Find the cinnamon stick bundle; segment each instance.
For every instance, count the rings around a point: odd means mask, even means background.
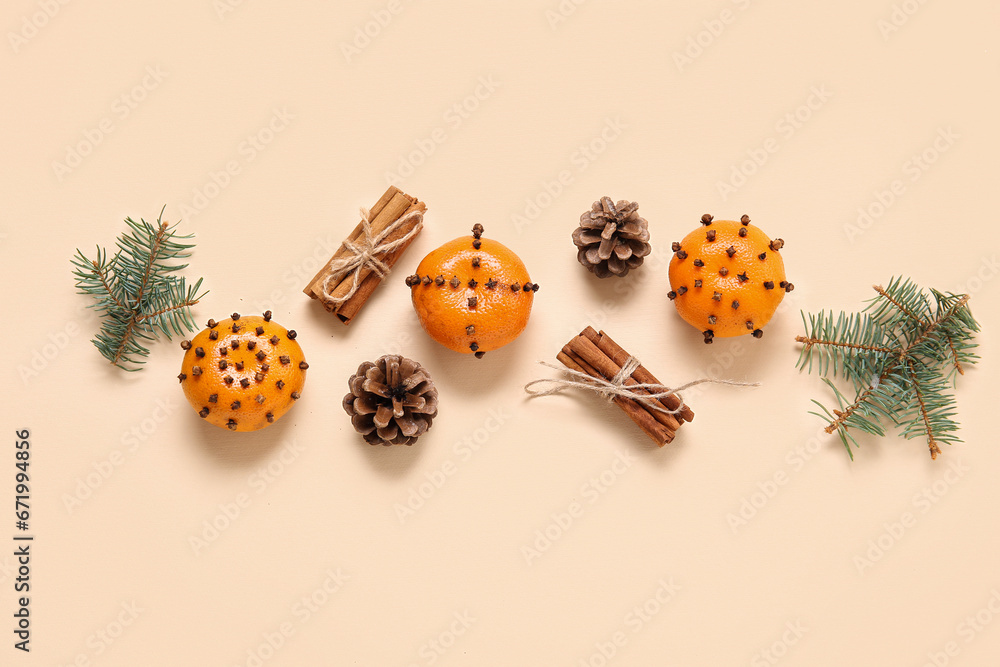
[[[355,253],[347,246],[348,242],[357,246],[364,242],[363,222],[359,222],[344,243],[324,266],[310,281],[302,292],[320,301],[329,312],[333,313],[346,325],[354,318],[380,283],[382,279],[371,265],[363,265],[357,269],[358,285],[353,294],[355,271],[350,271],[324,293],[324,286],[328,277],[332,276],[331,263],[347,258]],[[391,185],[369,212],[369,218],[372,236],[377,236],[413,211],[426,212],[426,205]],[[402,224],[385,238],[382,244],[388,244],[406,237],[419,222],[416,215]],[[416,234],[390,252],[378,255],[378,259],[386,266],[391,268],[415,238]]]
[[[597,332],[592,327],[588,327],[566,344],[557,356],[558,360],[570,369],[587,374],[592,377],[612,381],[632,356],[603,332]],[[672,394],[653,401],[662,408],[676,413],[663,412],[649,407],[642,402],[618,394],[611,399],[658,445],[662,446],[672,441],[677,431],[684,422],[693,420],[695,413],[687,406],[682,404],[677,396]],[[627,387],[643,384],[662,384],[641,364],[622,384]],[[640,390],[646,397],[660,392],[654,390]]]

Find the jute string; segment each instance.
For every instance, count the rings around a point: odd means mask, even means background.
[[[550,396],[571,388],[579,388],[594,392],[612,402],[616,396],[636,401],[655,411],[676,415],[682,411],[684,404],[681,391],[705,383],[744,387],[753,387],[760,386],[759,382],[750,383],[731,380],[702,378],[672,388],[661,384],[649,383],[638,383],[626,386],[626,381],[641,364],[637,358],[630,356],[620,370],[610,381],[600,377],[594,377],[584,373],[542,361],[540,364],[567,374],[573,379],[541,379],[530,382],[524,386],[524,390],[532,397]],[[680,406],[672,410],[666,408],[657,401],[674,394],[680,402]],[[534,389],[539,384],[551,384],[549,389]]]
[[[373,234],[369,210],[363,207],[360,210],[363,234],[357,243],[347,240],[342,244],[351,254],[343,258],[331,260],[328,267],[331,272],[322,283],[322,293],[324,298],[335,305],[340,306],[354,296],[358,289],[361,281],[361,272],[368,267],[383,280],[390,272],[391,267],[384,263],[383,258],[408,242],[419,233],[422,227],[423,211],[414,210],[400,218],[377,234]],[[397,240],[384,244],[386,239],[412,219],[417,219],[413,229]],[[353,274],[351,287],[343,296],[335,297],[332,293],[347,275]]]

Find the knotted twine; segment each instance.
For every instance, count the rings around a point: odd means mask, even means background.
[[[635,357],[630,355],[617,374],[610,380],[541,361],[541,365],[560,371],[576,379],[540,379],[530,382],[524,386],[524,390],[532,397],[548,396],[559,393],[569,388],[581,388],[598,394],[610,402],[616,397],[621,397],[641,403],[649,409],[668,414],[676,414],[681,413],[685,405],[681,394],[683,390],[705,383],[744,387],[753,387],[760,386],[759,382],[750,383],[731,380],[703,378],[689,382],[674,388],[654,383],[638,383],[631,385],[624,384],[642,363]],[[659,400],[675,394],[680,403],[678,408],[671,410],[660,404]],[[531,387],[546,383],[552,384],[552,388],[539,390]]]
[[[381,259],[407,243],[419,233],[422,228],[423,212],[416,209],[401,217],[377,234],[373,234],[369,210],[361,206],[360,211],[363,234],[357,243],[345,239],[343,246],[350,252],[349,256],[331,260],[327,268],[331,271],[322,284],[322,296],[329,302],[339,307],[353,297],[359,289],[362,270],[369,268],[383,280],[390,272],[392,268]],[[413,229],[397,240],[384,244],[385,239],[405,225],[410,219],[417,219]],[[332,293],[348,274],[353,274],[350,290],[342,296],[336,297]]]

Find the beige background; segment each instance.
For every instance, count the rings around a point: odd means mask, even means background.
[[[281,3],[245,2],[97,3],[15,0],[4,5],[3,206],[0,247],[7,327],[4,430],[32,429],[32,653],[26,657],[4,640],[0,663],[51,665],[862,665],[993,665],[1000,651],[995,409],[998,270],[995,242],[997,7],[994,3],[842,2],[820,6],[742,0],[695,3],[563,1],[488,3],[447,2]],[[98,325],[69,275],[73,250],[112,245],[127,216],[154,219],[163,206],[199,244],[187,276],[203,276],[210,293],[194,310],[197,322],[271,308],[277,321],[297,329],[311,367],[302,403],[272,429],[243,436],[208,427],[187,407],[175,379],[181,356],[176,342],[157,344],[144,372],[128,375],[108,368],[88,341]],[[854,462],[809,412],[812,398],[831,401],[819,379],[795,371],[800,310],[858,309],[875,284],[902,273],[924,285],[973,293],[972,308],[982,324],[982,361],[957,386],[963,439],[933,463],[921,441],[864,440]],[[705,346],[665,300],[669,243],[690,231],[705,211],[727,219],[748,213],[768,234],[786,239],[785,261],[796,288],[760,341],[744,338]],[[436,346],[419,328],[401,279],[431,250],[477,223],[520,254],[541,287],[530,326],[517,343],[478,362]],[[710,375],[763,382],[758,390],[709,387],[688,396],[698,418],[659,451],[615,408],[578,394],[526,402],[522,384],[554,373],[538,365],[588,323],[604,328],[667,382]],[[300,293],[304,283],[384,190],[390,173],[430,207],[424,232],[354,324],[346,329]],[[439,385],[442,406],[433,430],[411,449],[369,448],[353,431],[339,403],[358,363],[397,351],[424,362]],[[578,265],[569,236],[581,212],[602,195],[639,201],[657,253],[625,281],[598,281]],[[3,615],[14,611],[12,546],[0,555]],[[4,505],[12,504],[13,447],[1,454]],[[563,530],[555,521],[576,501],[582,512]],[[730,524],[744,503],[759,505],[745,525]],[[859,207],[876,215],[858,225]]]

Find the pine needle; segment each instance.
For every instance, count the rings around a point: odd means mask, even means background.
[[[811,412],[829,422],[825,431],[838,434],[852,459],[851,443],[858,448],[852,430],[884,437],[882,422],[888,421],[901,429],[900,435],[905,438],[924,438],[933,460],[941,452],[940,445],[961,442],[957,435],[956,400],[949,390],[965,367],[977,362],[975,335],[980,329],[968,306],[969,296],[944,293],[932,289],[930,297],[908,279],[893,278],[887,287],[873,286],[877,294],[860,314],[831,313],[801,314],[807,335],[795,337],[802,345],[797,367],[812,372],[814,367],[834,393],[838,407],[831,410],[813,400],[822,412]],[[856,396],[851,401],[827,376],[841,377],[853,385]]]
[[[139,371],[150,351],[146,344],[155,340],[160,333],[169,340],[172,334],[182,335],[197,328],[189,311],[207,292],[201,292],[202,279],[189,287],[179,272],[188,265],[175,263],[190,256],[193,245],[181,242],[194,236],[175,234],[176,224],[170,225],[162,220],[163,209],[155,224],[125,218],[128,231],[117,239],[117,252],[109,259],[107,251],[98,246],[94,259],[87,258],[78,248],[72,260],[78,293],[94,297],[92,306],[102,317],[101,327],[92,342],[110,363],[126,371]]]

